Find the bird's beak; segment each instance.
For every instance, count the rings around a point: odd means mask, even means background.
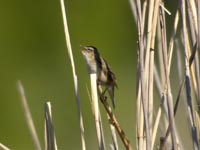
[[[87,48],[86,46],[80,45],[81,49],[81,53],[84,54],[86,52]]]
[[[86,49],[88,48],[86,46],[80,45],[81,49],[87,50]]]
[[[81,50],[82,53],[88,49],[84,46],[82,45],[81,45],[80,44]]]

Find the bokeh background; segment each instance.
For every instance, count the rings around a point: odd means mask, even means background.
[[[17,80],[21,80],[23,84],[39,138],[44,148],[44,103],[51,100],[52,106],[54,127],[55,129],[58,147],[60,150],[64,150],[68,149],[73,150],[81,149],[80,135],[79,128],[71,67],[67,54],[63,29],[63,25],[59,0],[22,0],[14,1],[0,1],[0,68],[0,142],[15,150],[32,150],[34,148],[25,120],[20,101],[20,97],[16,86]],[[137,35],[136,28],[129,4],[128,0],[125,1],[113,0],[108,1],[104,0],[99,1],[87,0],[83,1],[77,0],[65,0],[70,34],[79,85],[80,95],[86,139],[86,143],[89,150],[93,149],[97,149],[97,143],[93,117],[91,111],[90,102],[87,93],[86,87],[90,85],[85,63],[80,51],[79,45],[93,45],[97,47],[103,56],[108,61],[117,77],[119,88],[116,92],[116,109],[114,111],[119,122],[133,145],[135,145],[135,125],[136,81],[137,43],[136,39]],[[104,109],[101,107],[105,130],[106,141],[107,147],[111,142],[110,132]],[[169,6],[173,17],[173,6]],[[120,148],[124,148],[120,141]]]

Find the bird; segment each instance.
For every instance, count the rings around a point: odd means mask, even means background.
[[[115,108],[114,92],[115,88],[119,88],[118,87],[115,74],[112,71],[106,60],[102,57],[101,56],[97,48],[93,46],[80,46],[82,47],[81,51],[84,58],[86,62],[87,68],[89,74],[96,73],[97,79],[97,85],[101,87],[102,86],[106,87],[105,88],[104,92],[102,92],[100,93],[104,95],[107,90],[111,99],[113,108]]]

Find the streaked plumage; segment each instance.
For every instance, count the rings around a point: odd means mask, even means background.
[[[82,53],[86,61],[87,65],[88,73],[96,73],[97,75],[97,83],[98,85],[102,85],[106,87],[106,90],[108,90],[108,92],[112,101],[112,104],[115,109],[114,94],[114,88],[117,87],[116,78],[114,74],[111,70],[111,69],[107,63],[106,60],[101,57],[96,47],[92,46],[84,46],[82,50]]]

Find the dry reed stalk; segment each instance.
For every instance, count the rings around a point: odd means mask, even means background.
[[[187,32],[186,15],[185,1],[183,0],[182,0],[181,11],[182,16],[183,32],[183,36],[185,57],[185,76],[186,92],[187,96],[188,112],[189,122],[191,130],[192,137],[193,147],[194,150],[198,150],[199,149],[199,145],[196,130],[196,126],[194,122],[194,115],[192,102],[191,91],[191,83],[189,65],[190,67],[189,61],[188,44],[189,44],[187,39],[188,35]]]
[[[200,69],[199,71],[200,67],[199,64],[200,60],[199,59],[199,54],[198,45],[196,42],[196,46],[195,50],[197,54],[195,56],[195,61],[194,59],[195,63],[195,76],[197,83],[197,99],[196,97],[197,107],[198,111],[200,112]]]
[[[188,22],[190,26],[189,27],[191,34],[191,39],[193,43],[193,46],[195,41],[196,43],[197,31],[197,13],[196,6],[194,0],[189,0],[191,1],[186,1],[187,9],[186,13],[189,20],[189,22]]]
[[[120,137],[122,142],[123,142],[124,146],[125,146],[126,150],[133,150],[132,146],[131,146],[130,142],[126,136],[125,132],[122,129],[117,121],[117,120],[111,109],[111,108],[108,103],[107,101],[107,97],[102,94],[99,95],[99,96],[102,103],[106,111],[109,118],[109,120],[108,118],[110,124],[112,124],[115,128],[115,129]]]
[[[39,138],[38,138],[36,130],[34,124],[31,114],[30,109],[28,105],[27,99],[26,98],[24,89],[22,84],[20,80],[19,80],[17,84],[20,96],[21,96],[21,101],[25,117],[26,121],[27,124],[32,138],[35,148],[35,149],[40,150],[41,150],[41,145],[39,141]]]
[[[153,128],[153,87],[154,79],[153,75],[154,69],[154,58],[155,42],[157,22],[159,4],[159,0],[155,0],[155,4],[153,10],[153,14],[151,16],[150,20],[148,20],[148,26],[150,23],[150,27],[148,31],[151,30],[152,34],[150,38],[150,49],[147,47],[146,51],[150,51],[150,54],[149,63],[145,64],[145,69],[149,68],[148,69],[148,71],[147,70],[146,70],[147,76],[149,76],[148,81],[147,79],[148,85],[148,113],[149,121],[150,137],[150,139],[152,134]],[[150,4],[150,8],[152,4],[151,5],[152,1]]]
[[[148,104],[148,114],[146,115],[144,115],[144,120],[146,120],[145,116],[148,116],[149,120],[148,118],[149,127],[146,126],[145,129],[150,128],[148,129],[150,132],[150,137],[151,135],[152,130],[153,124],[152,126],[153,114],[153,78],[154,56],[154,52],[155,36],[157,23],[158,9],[160,5],[160,1],[158,0],[154,1],[149,2],[149,9],[147,32],[147,39],[145,58],[145,72],[144,70],[145,81],[144,79],[145,88],[147,88],[148,94],[147,92],[148,98],[145,100],[149,102],[145,104],[147,105]],[[138,34],[139,40],[139,48],[140,56],[139,54],[140,66],[140,71],[143,72],[141,68],[144,68],[142,67],[143,59],[143,48],[145,47],[140,47],[143,45],[140,45],[140,40],[142,40],[144,36],[142,30],[143,28],[141,27],[145,24],[144,22],[140,22],[140,19],[138,19],[138,32],[141,32]],[[151,142],[150,139],[147,138],[147,149],[151,146]],[[142,74],[140,74],[140,78],[143,79],[142,76]],[[139,16],[140,16],[139,13],[140,14],[138,10],[138,15]],[[135,5],[138,6],[137,8],[139,8],[139,6],[140,5]],[[146,136],[148,137],[148,134],[146,133],[147,134]],[[162,4],[162,8],[164,8],[163,6]],[[140,3],[135,2],[138,4]],[[144,90],[145,89],[141,90],[144,91]],[[141,146],[140,149],[142,149]],[[141,88],[143,87],[142,85]],[[147,106],[145,106],[146,107],[147,109]]]
[[[162,90],[161,85],[161,83],[159,79],[158,78],[156,66],[155,65],[154,72],[154,76],[156,84],[156,86],[158,90],[160,96],[161,102],[160,107],[159,107],[156,119],[154,126],[154,130],[153,135],[155,135],[157,131],[158,127],[157,126],[157,122],[159,121],[161,112],[161,105],[164,109],[164,111],[167,116],[168,116],[168,109],[167,107],[169,106],[163,104],[166,103],[167,99],[166,101],[166,91]],[[161,137],[160,141],[161,139],[161,142],[159,148],[159,149],[163,149],[167,142],[169,134],[170,134],[170,125],[168,125],[166,134],[165,133],[165,137]],[[152,141],[154,142],[155,138],[156,137],[152,137]],[[175,112],[176,108],[174,111],[174,117],[176,112],[176,110]],[[153,149],[154,144],[152,147]]]
[[[110,128],[112,137],[113,145],[112,144],[113,150],[119,150],[117,139],[115,127],[111,124],[110,123]],[[109,119],[110,118],[108,114],[107,115],[108,121]]]
[[[110,125],[111,133],[112,137],[113,145],[111,143],[110,147],[111,145],[111,149],[117,150],[119,149],[117,140],[116,133],[114,126],[111,124]],[[95,116],[95,112],[93,104],[93,101],[90,93],[86,85],[87,92],[91,103],[91,108],[94,116]],[[105,148],[105,146],[104,134],[102,124],[100,111],[99,110],[100,119],[99,117],[101,133],[103,136],[103,144]],[[100,86],[98,90],[100,90],[99,93],[102,93],[102,88],[101,90]],[[109,117],[110,118],[108,114],[107,115],[109,121]]]
[[[148,101],[148,103],[146,107],[148,108],[148,117],[149,117],[148,121],[150,133],[150,137],[152,136],[153,122],[153,92],[152,94],[153,86],[153,73],[154,55],[154,51],[151,51],[150,49],[152,38],[152,31],[153,33],[152,27],[153,13],[154,13],[153,9],[157,6],[154,6],[154,0],[152,0],[149,4],[148,20],[147,31],[147,43],[146,47],[145,64],[145,73],[146,85],[148,89],[147,97]],[[145,20],[144,21],[145,23]]]
[[[156,51],[158,59],[158,65],[155,64],[157,63],[154,63],[154,78],[156,86],[160,99],[160,105],[158,109],[158,111],[156,117],[156,121],[158,121],[162,123],[162,125],[160,125],[160,131],[161,129],[163,134],[165,129],[166,131],[168,123],[168,119],[166,118],[169,118],[168,109],[166,98],[164,94],[166,92],[165,89],[165,76],[163,54],[163,50],[161,34],[161,26],[159,25],[157,25],[157,34],[156,32],[157,39],[156,44],[157,42],[157,47]],[[155,121],[153,134],[157,133],[158,128]],[[161,122],[160,118],[161,112],[161,108],[164,112],[163,113],[163,122]],[[152,144],[153,143],[156,137],[152,137]],[[167,10],[163,8],[165,7],[163,6],[161,4],[160,2],[160,6],[162,6],[162,8],[162,9]],[[158,23],[160,19],[160,15],[158,15]],[[159,71],[158,72],[157,65],[159,67]],[[155,145],[152,145],[152,149],[153,147]],[[169,142],[168,140],[167,142]]]
[[[168,64],[169,62],[168,68],[170,74],[171,68],[171,64],[173,51],[175,38],[176,34],[179,21],[179,13],[178,8],[175,15],[175,17],[174,24],[172,34],[170,38],[169,46],[168,53],[169,53],[168,56]]]
[[[198,19],[197,17],[198,25],[197,32],[198,30],[197,35],[197,47],[199,52],[200,50],[200,1],[198,0],[197,3],[197,15]],[[198,105],[198,110],[200,114],[200,102]]]
[[[0,143],[0,150],[10,150],[8,147]]]
[[[197,46],[194,50],[197,52],[194,53],[198,53],[200,52],[196,50],[198,49],[199,42],[198,44],[198,27],[197,8],[198,7],[194,0],[190,0],[192,1],[187,1],[188,9],[187,13],[188,13],[189,22],[192,42],[192,45],[194,48],[197,43]],[[195,59],[194,66],[196,72],[195,73],[197,84],[196,94],[197,96],[197,104],[200,104],[200,87],[199,70],[199,55],[197,55],[199,54],[195,55]]]
[[[44,107],[45,119],[45,150],[57,150],[57,145],[56,138],[53,125],[52,119],[51,104],[50,102],[46,102]]]
[[[142,148],[145,149],[150,150],[151,141],[150,140],[150,132],[149,127],[148,114],[147,105],[148,103],[146,94],[145,90],[146,91],[145,73],[144,60],[144,42],[143,44],[144,36],[144,29],[143,24],[144,26],[144,20],[142,17],[141,5],[139,0],[136,0],[137,19],[138,37],[138,43],[139,61],[139,65],[138,69],[139,75],[139,81],[141,84],[141,99],[137,99],[142,102],[143,113],[141,112],[138,113],[140,114],[144,114],[144,127],[141,123],[139,128],[144,129],[146,137],[143,133],[145,144],[138,148]],[[143,116],[139,116],[142,117],[143,119]],[[137,118],[139,118],[138,116]]]
[[[176,130],[175,123],[174,115],[173,104],[173,99],[171,90],[171,86],[169,74],[168,65],[168,61],[167,46],[166,35],[166,31],[165,18],[164,11],[161,10],[160,17],[160,21],[162,38],[163,54],[164,63],[165,73],[165,82],[166,80],[165,86],[167,102],[168,107],[169,119],[169,123],[171,131],[172,147],[173,149],[177,149],[178,147],[176,146],[180,143],[178,143]]]
[[[197,134],[199,141],[200,139],[200,117],[198,112],[196,110],[195,113],[195,119],[197,127]]]
[[[195,51],[194,56],[195,57],[194,62],[194,64],[192,68],[192,73],[193,84],[195,88],[195,93],[197,98],[196,99],[198,107],[198,110],[200,110],[200,81],[199,74],[200,76],[199,65],[199,54],[198,56],[199,51],[197,51],[199,43],[198,42],[198,26],[197,9],[198,6],[194,5],[196,4],[194,0],[190,0],[192,1],[186,1],[187,3],[188,8],[187,15],[189,19],[190,31],[191,35],[191,39],[192,43],[193,51]],[[196,53],[198,54],[195,55],[195,53]],[[195,47],[197,48],[194,48]]]
[[[102,137],[103,142],[102,140],[102,142],[104,146],[105,147],[106,147],[105,144],[104,134],[102,122],[100,110],[99,113],[99,120],[100,126],[99,130],[100,130]],[[90,93],[88,89],[87,84],[86,86],[87,92],[89,97],[92,111],[94,118],[95,116],[95,110],[93,105],[93,101]]]
[[[165,80],[164,69],[164,64],[162,54],[162,47],[161,36],[160,32],[161,34],[161,28],[158,24],[157,29],[157,34],[156,32],[157,39],[156,44],[157,42],[157,47],[158,51],[157,49],[158,55],[157,53],[158,57],[158,63],[159,65],[157,66],[154,62],[154,67],[155,65],[154,69],[155,67],[159,67],[159,74],[157,70],[157,75],[161,76],[160,77],[160,83],[163,88],[165,82],[164,78]],[[166,102],[164,103],[165,105],[166,107]],[[159,17],[158,15],[158,19],[159,21]],[[161,92],[164,90],[159,91]]]
[[[137,14],[135,2],[133,0],[129,0],[130,5],[131,9],[134,19],[134,20],[137,25]]]
[[[136,138],[137,142],[137,149],[144,149],[144,132],[143,134],[144,128],[143,130],[144,123],[143,116],[144,116],[142,107],[140,99],[141,99],[141,81],[139,77],[140,72],[139,71],[139,59],[138,57],[137,64],[137,85],[136,90],[137,88],[136,94],[137,92],[136,109],[136,134],[137,140]],[[138,12],[136,8],[136,1],[134,0],[129,0],[129,1],[134,18],[136,24],[138,24]],[[139,51],[137,51],[137,52],[139,56]]]
[[[136,138],[137,136],[138,141],[137,145],[138,149],[144,149],[144,142],[145,144],[144,135],[144,127],[143,129],[144,123],[144,118],[143,120],[144,115],[142,106],[142,102],[140,101],[141,97],[141,84],[139,80],[139,82],[137,96],[137,107],[136,118],[137,122],[136,120],[137,124],[136,129],[137,133]]]
[[[174,26],[170,40],[169,47],[168,53],[169,52],[168,58],[168,62],[169,64],[168,63],[169,74],[170,76],[171,63],[173,48],[175,37],[178,23],[179,19],[179,12],[177,9],[174,22]],[[166,143],[167,138],[169,134],[169,126],[167,130],[166,136],[165,136],[163,144],[165,145],[164,143]],[[178,110],[177,109],[178,103],[176,103],[175,108],[175,110],[174,111]],[[179,141],[178,136],[177,137],[177,141]],[[175,111],[174,113],[174,114],[176,113]],[[179,4],[180,6],[180,3]]]
[[[73,78],[74,82],[74,86],[76,101],[78,113],[79,123],[80,130],[81,134],[82,150],[85,150],[86,148],[84,134],[84,130],[83,119],[81,110],[79,93],[78,88],[78,81],[75,69],[75,66],[73,56],[71,45],[69,33],[68,28],[67,22],[67,18],[65,9],[64,0],[60,0],[62,14],[64,27],[64,30],[66,42],[67,50],[71,63]]]
[[[92,109],[93,107],[94,115],[95,123],[97,136],[98,144],[100,150],[102,150],[106,149],[105,146],[104,138],[102,130],[102,123],[100,119],[100,112],[98,102],[97,86],[96,78],[97,79],[95,72],[94,74],[90,74],[91,91]]]
[[[188,28],[189,30],[188,32],[190,31],[191,41],[187,38],[189,38],[188,36],[186,37],[188,42],[188,52],[190,56],[192,54],[190,54],[192,50],[191,49],[193,49],[193,51],[195,51],[194,55],[195,57],[196,50],[197,48],[191,48],[190,44],[191,45],[193,46],[191,47],[195,47],[196,43],[197,35],[197,19],[196,8],[194,4],[194,1],[193,0],[189,1],[185,1],[187,2],[187,7],[188,5],[186,13],[187,17],[188,15],[189,24]],[[192,86],[194,87],[194,89],[195,94],[197,102],[199,98],[198,99],[199,95],[198,96],[199,87],[197,83],[198,77],[198,76],[199,75],[195,74],[195,70],[196,72],[200,69],[196,66],[198,65],[197,58],[198,60],[198,55],[196,55],[195,60],[193,64],[190,69],[192,82]],[[194,76],[197,75],[197,78]],[[189,34],[189,33],[186,34],[190,35]]]
[[[173,149],[183,149],[183,148],[176,130],[175,117],[181,97],[183,94],[184,87],[186,87],[187,101],[187,112],[189,117],[188,119],[191,130],[191,139],[193,142],[193,148],[195,149],[199,148],[198,137],[199,129],[195,127],[198,126],[198,120],[200,118],[195,116],[196,123],[194,117],[194,107],[196,102],[199,113],[200,111],[200,96],[199,57],[198,52],[200,40],[199,32],[200,26],[200,2],[195,2],[195,0],[180,0],[176,11],[173,28],[169,43],[169,47],[167,49],[167,35],[166,33],[167,29],[165,21],[165,12],[170,14],[168,10],[164,6],[164,2],[161,0],[143,1],[143,9],[141,10],[141,1],[137,0],[130,0],[131,7],[138,30],[138,65],[137,69],[138,73],[137,84],[137,129],[137,146],[138,150],[148,149],[150,145],[153,150],[158,128],[158,124],[160,123],[161,111],[161,106],[164,108],[165,114],[168,118],[167,122],[165,123],[167,128],[165,136],[162,139],[159,149],[163,149],[168,141],[168,148],[171,144]],[[172,66],[172,60],[175,41],[177,46],[177,52],[178,77],[181,82],[178,92],[175,104],[173,109],[173,97],[171,88],[172,84],[170,82],[170,74]],[[178,27],[178,24],[182,24],[183,28],[183,44],[185,56],[185,77],[183,78],[181,74],[182,68],[179,45],[176,39]],[[153,123],[152,125],[153,116],[152,118],[154,104],[153,88],[154,90],[153,77],[161,99],[161,104],[158,109],[153,130],[152,132]],[[159,74],[158,72],[154,60],[155,38],[157,38],[158,57],[160,70]],[[156,32],[157,19],[160,22]],[[166,140],[171,133],[171,141]],[[181,23],[179,17],[180,13],[182,17],[182,21]],[[146,14],[146,10],[148,10],[148,15],[145,19]],[[160,6],[159,12],[159,16],[157,15],[159,6]],[[147,96],[143,95],[145,90]],[[151,73],[153,69],[155,73]]]
[[[162,28],[160,24],[160,21],[161,17],[162,16],[158,15],[158,19],[157,32],[157,48],[156,50],[158,57],[159,62],[158,60],[159,71],[158,71],[156,63],[154,63],[154,78],[156,86],[156,87],[158,90],[159,95],[160,99],[160,106],[159,106],[156,118],[156,121],[159,121],[160,123],[160,130],[162,130],[161,133],[164,133],[167,128],[169,123],[168,118],[169,118],[168,107],[166,97],[166,91],[165,87],[166,83],[165,74],[165,68],[163,56],[163,52],[162,37],[162,33],[161,35]],[[154,134],[158,132],[158,128],[155,121],[154,128]],[[160,10],[166,10],[162,4],[161,2],[160,5]],[[160,120],[161,110],[163,110],[163,119],[164,120]],[[152,141],[154,142],[155,138],[156,137],[152,137]],[[170,141],[168,140],[167,141],[170,145]],[[160,74],[160,79],[159,77]],[[164,122],[160,122],[162,121]],[[162,126],[161,124],[162,123]],[[153,146],[152,147],[153,149]]]
[[[181,52],[178,40],[175,40],[176,50],[177,48],[176,54],[178,62],[177,60],[178,75],[179,81],[181,84],[181,80],[183,77],[183,72],[182,65]]]
[[[185,78],[183,78],[183,80],[181,82],[180,86],[176,100],[175,106],[174,109],[174,117],[177,111],[178,107],[178,106],[180,99],[181,96],[183,92],[185,85]],[[190,59],[189,64],[189,66],[190,68],[194,60],[194,56],[193,58],[194,52],[190,57],[189,61]],[[179,45],[176,41],[177,48],[179,52],[180,50],[179,49]],[[183,71],[179,71],[179,73],[181,72]]]
[[[151,143],[152,141],[151,146],[151,150],[155,149],[154,148],[155,140],[158,130],[158,126],[160,121],[161,115],[162,111],[161,113],[162,104],[163,103],[161,103],[158,110],[154,125],[152,136]],[[162,97],[162,100],[164,103],[165,99],[164,94]]]
[[[181,82],[180,86],[176,100],[174,107],[174,116],[175,116],[178,109],[178,107],[181,97],[183,93],[183,91],[185,87],[185,78],[183,78],[183,80]],[[168,126],[166,133],[164,138],[162,138],[162,145],[159,147],[164,147],[165,143],[166,144],[168,136],[169,136],[170,132],[170,126]],[[192,63],[194,58],[191,56],[190,59],[191,60],[189,64],[190,67]],[[176,45],[178,46],[178,42]]]

